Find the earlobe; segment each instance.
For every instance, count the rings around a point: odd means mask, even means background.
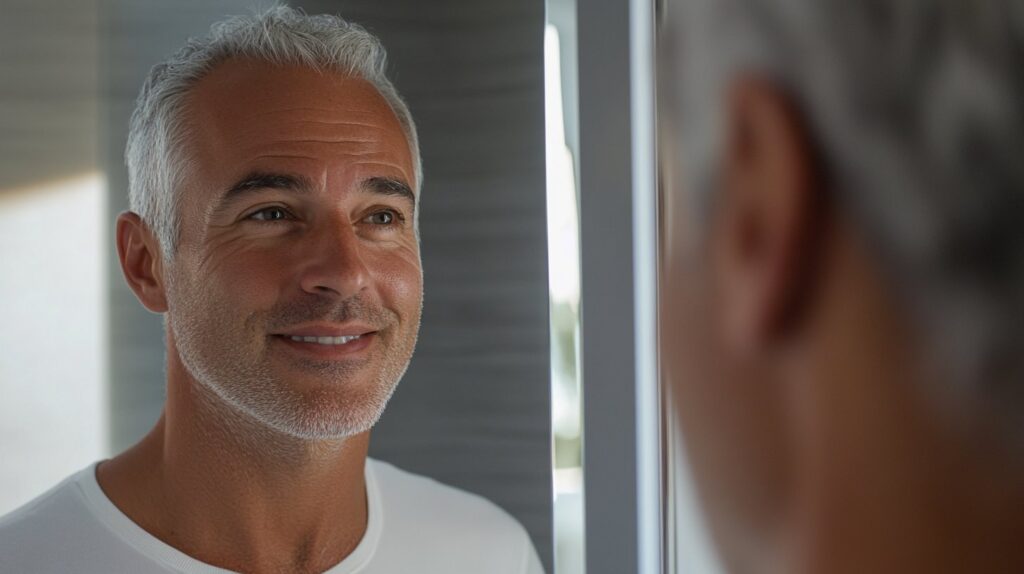
[[[122,212],[117,219],[115,235],[119,260],[123,274],[129,286],[145,308],[154,313],[162,313],[167,311],[167,306],[162,269],[162,259],[159,244],[155,236],[138,214],[130,212]]]
[[[818,175],[818,165],[806,130],[796,110],[783,92],[767,81],[746,79],[735,84],[728,103],[729,123],[724,159],[717,243],[718,279],[723,298],[723,328],[732,345],[748,351],[774,344],[798,325],[809,304],[807,297],[813,282],[817,244],[820,240],[823,215],[821,197],[824,183]]]

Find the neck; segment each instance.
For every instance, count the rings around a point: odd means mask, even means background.
[[[322,572],[340,561],[355,549],[365,532],[368,514],[364,475],[369,433],[338,440],[313,441],[287,436],[232,408],[195,381],[172,353],[168,368],[168,395],[165,411],[153,430],[137,446],[98,467],[98,481],[112,501],[135,522],[161,540],[199,560],[238,572]]]
[[[941,389],[949,388],[930,365],[930,355],[918,346],[917,337],[875,281],[855,279],[874,276],[864,272],[840,274],[844,288],[857,291],[855,296],[834,286],[795,361],[789,373],[797,463],[794,512],[787,521],[788,558],[782,571],[799,573],[1024,572],[1024,472],[1018,454],[1000,447],[999,433],[977,422],[985,418],[969,411],[962,401],[943,399]],[[846,262],[864,260],[848,256]]]
[[[998,573],[1024,572],[1024,547],[1019,543],[1024,533],[1024,474],[1020,467],[976,443],[932,433],[919,433],[923,426],[898,405],[877,407],[875,417],[861,412],[860,431],[821,427],[818,441],[822,448],[807,465],[800,490],[800,508],[792,522],[792,563],[782,571],[799,573],[914,572]],[[846,418],[837,412],[837,421]]]

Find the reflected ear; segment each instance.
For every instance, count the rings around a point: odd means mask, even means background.
[[[742,351],[754,352],[778,341],[799,325],[802,314],[808,307],[817,249],[825,216],[823,186],[815,151],[799,114],[787,96],[768,81],[744,78],[732,87],[727,105],[728,127],[723,159],[720,198],[715,218],[713,257],[717,282],[721,291],[723,330],[730,342]]]
[[[163,313],[167,311],[167,305],[163,277],[162,259],[159,242],[152,231],[136,213],[124,212],[118,216],[116,224],[116,243],[121,268],[128,285],[145,308],[154,313]]]

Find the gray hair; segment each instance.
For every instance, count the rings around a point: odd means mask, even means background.
[[[788,93],[805,115],[824,162],[835,202],[859,225],[889,281],[931,338],[935,355],[951,362],[951,388],[972,389],[968,395],[1004,404],[1024,416],[1024,172],[1024,4],[1018,0],[680,0],[669,5],[670,36],[680,60],[671,64],[680,117],[685,186],[707,206],[724,133],[722,102],[727,85],[737,73],[751,73],[772,79]]]
[[[293,64],[355,76],[372,84],[390,105],[405,133],[414,162],[415,189],[422,187],[422,165],[416,128],[410,111],[386,75],[386,51],[378,39],[360,26],[331,15],[308,15],[286,6],[278,6],[259,14],[232,17],[213,25],[208,36],[199,40],[191,38],[180,51],[151,69],[140,92],[131,118],[125,156],[128,173],[130,206],[154,231],[159,239],[164,258],[169,260],[174,252],[180,227],[178,186],[187,168],[188,159],[182,151],[186,139],[183,116],[185,100],[191,88],[219,64],[231,58],[246,57],[277,64]]]

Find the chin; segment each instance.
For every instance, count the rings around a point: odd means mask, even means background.
[[[316,409],[305,409],[282,418],[279,413],[274,416],[264,418],[263,422],[280,433],[299,439],[312,441],[342,439],[348,438],[369,431],[377,422],[381,413],[374,410],[347,410],[343,411]]]
[[[378,388],[367,382],[360,381],[342,385],[326,383],[317,386],[316,390],[302,394],[296,409],[288,416],[278,418],[278,428],[294,436],[313,440],[337,438],[344,438],[368,431],[377,423],[391,395],[389,390]]]

